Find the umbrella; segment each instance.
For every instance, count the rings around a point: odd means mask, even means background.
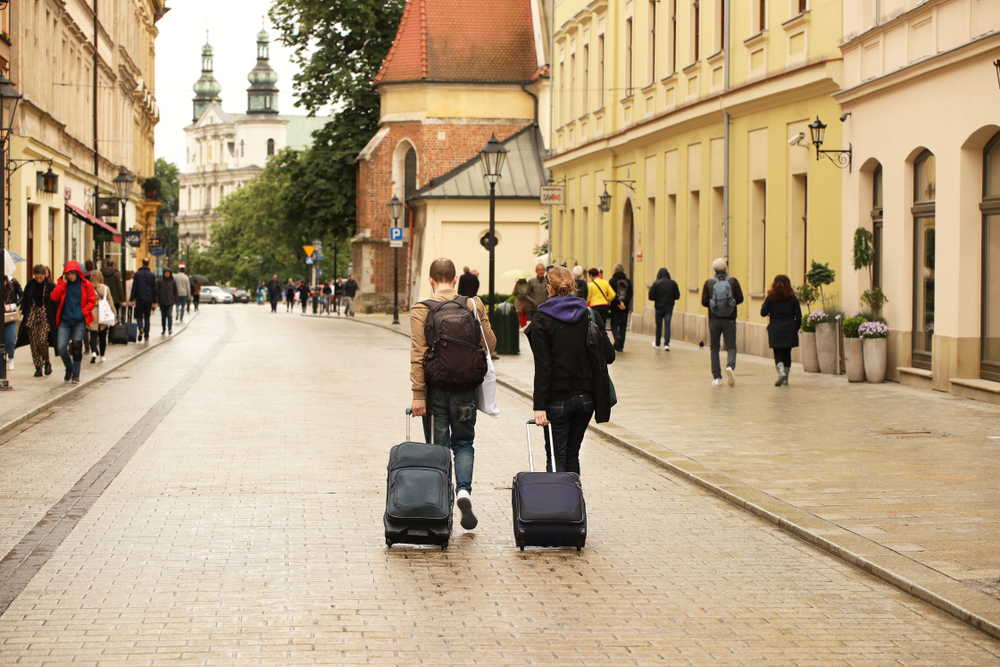
[[[199,274],[195,274],[191,276],[191,280],[201,284],[207,284],[211,281],[206,277]]]
[[[12,275],[16,267],[16,263],[25,261],[23,257],[21,257],[15,253],[12,253],[5,249],[4,252],[5,274],[9,276]]]
[[[533,277],[534,273],[519,269],[512,269],[503,273],[499,278],[503,280],[512,280],[529,279]]]

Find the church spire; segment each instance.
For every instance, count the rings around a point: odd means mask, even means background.
[[[214,78],[213,49],[208,40],[208,30],[206,30],[206,42],[202,49],[202,69],[201,76],[194,86],[196,95],[193,101],[193,121],[197,122],[210,104],[222,101],[219,95],[222,89],[221,84]]]
[[[248,90],[248,114],[278,114],[278,89],[276,84],[278,77],[269,64],[269,36],[264,27],[262,18],[262,29],[257,35],[257,64],[247,77],[251,84]]]

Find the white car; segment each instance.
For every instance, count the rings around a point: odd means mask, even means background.
[[[218,303],[233,303],[233,295],[217,286],[202,286],[198,303],[202,304],[209,303],[213,304]]]

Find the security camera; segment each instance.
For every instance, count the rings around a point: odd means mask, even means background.
[[[801,146],[801,142],[805,139],[805,135],[803,131],[789,138],[788,142],[787,142],[789,146]]]
[[[841,122],[845,122],[848,117],[852,115],[852,112],[846,112],[840,116],[840,120]]]

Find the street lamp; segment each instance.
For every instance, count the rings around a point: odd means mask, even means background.
[[[21,96],[6,77],[0,74],[0,159],[6,155],[5,145],[11,131],[17,106]],[[0,173],[0,256],[4,255],[6,239],[7,219],[5,204],[4,186],[6,179],[4,174]],[[6,321],[0,333],[0,391],[6,391],[11,389],[7,380],[6,331]],[[9,280],[0,281],[0,300],[6,305]],[[6,265],[3,270],[6,276]]]
[[[495,293],[495,249],[497,242],[495,231],[495,187],[497,182],[501,177],[501,172],[508,152],[496,138],[494,133],[483,149],[479,151],[483,176],[490,183],[490,221],[488,245],[489,249],[489,314],[492,318],[494,309]]]
[[[1000,59],[997,60],[992,63],[995,67],[997,71],[998,85],[1000,85]]]
[[[126,245],[124,236],[125,232],[126,218],[126,203],[129,198],[135,181],[122,166],[118,175],[113,180],[117,196],[120,201],[119,229],[121,236],[121,258],[119,270],[124,278],[126,267]]]
[[[398,254],[399,246],[393,247],[394,255],[394,301],[393,320],[392,324],[396,325],[400,324],[398,316]],[[399,218],[403,215],[404,203],[394,194],[392,199],[387,205],[388,210],[393,223],[393,228],[399,228]]]
[[[605,184],[605,190],[603,194],[599,196],[600,202],[599,206],[602,212],[606,213],[610,211],[611,207],[611,194],[608,193]]]
[[[167,248],[166,250],[167,266],[169,268],[171,255],[170,250],[170,246],[171,230],[175,222],[175,215],[169,208],[164,212],[162,214],[163,224],[167,231]]]
[[[811,140],[816,149],[817,161],[824,155],[834,164],[842,169],[846,167],[852,171],[852,147],[849,143],[849,150],[820,150],[825,138],[825,133],[827,126],[817,116],[816,120],[808,126],[810,131]],[[842,120],[847,117],[845,115]]]

